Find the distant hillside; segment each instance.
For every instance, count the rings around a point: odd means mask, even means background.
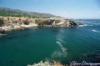
[[[30,12],[17,9],[6,8],[0,7],[0,16],[11,16],[22,17],[20,16],[29,17],[34,17],[32,18],[37,17],[54,17],[54,15],[46,13],[42,13],[34,12]]]

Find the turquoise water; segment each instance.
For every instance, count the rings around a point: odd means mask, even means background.
[[[42,28],[33,28],[21,31],[14,32],[10,33],[6,36],[0,38],[0,66],[27,66],[25,65],[30,64],[41,61],[42,60],[52,60],[61,61],[63,63],[67,63],[75,60],[76,61],[80,61],[85,60],[85,57],[89,54],[100,54],[100,20],[80,20],[86,25],[75,28]]]

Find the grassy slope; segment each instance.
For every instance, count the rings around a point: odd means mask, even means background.
[[[46,13],[31,12],[25,11],[24,11],[16,9],[13,9],[0,7],[0,16],[9,16],[22,17],[20,16],[29,17],[53,17],[54,15]]]

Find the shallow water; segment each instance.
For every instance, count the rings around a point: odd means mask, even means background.
[[[67,63],[76,60],[76,61],[80,61],[85,60],[86,55],[91,54],[100,54],[100,20],[80,20],[86,24],[86,26],[84,26],[76,28],[68,28],[70,29],[62,28],[37,28],[35,29],[33,28],[21,31],[10,33],[6,36],[0,38],[0,66],[26,66],[27,64],[31,64],[35,62],[38,62],[42,60],[48,60],[46,59],[53,60],[51,59],[55,60],[60,61],[64,63]]]

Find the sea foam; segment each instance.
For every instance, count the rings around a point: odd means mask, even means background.
[[[96,33],[100,32],[100,31],[98,31],[94,29],[90,30],[93,32],[98,32]]]
[[[83,27],[92,26],[94,25],[82,24],[84,25],[79,25],[79,27]]]
[[[64,40],[64,30],[62,29],[60,29],[56,37],[56,43],[60,49],[55,50],[52,55],[53,58],[57,58],[55,57],[59,58],[62,57],[66,57],[67,55],[67,49],[63,46],[64,42],[63,38]]]
[[[68,49],[64,48],[64,47],[60,41],[56,41],[56,42],[59,46],[62,52],[65,53],[66,53],[66,50]]]

